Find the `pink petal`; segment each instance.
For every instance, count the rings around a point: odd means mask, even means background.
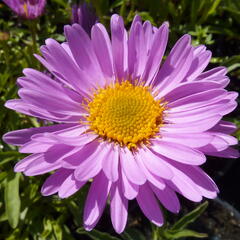
[[[153,143],[150,148],[159,154],[164,156],[168,158],[182,163],[194,165],[199,165],[205,162],[207,160],[206,159],[205,155],[201,153],[201,152],[189,147],[183,146],[185,145],[169,142],[168,142],[161,140],[152,140]]]
[[[164,222],[162,214],[160,208],[152,191],[149,187],[147,183],[143,184],[145,185],[140,186],[138,195],[136,199],[142,211],[147,218],[152,222],[158,226],[162,226]]]
[[[92,183],[85,203],[84,212],[84,218],[83,216],[84,221],[84,225],[85,229],[89,231],[93,229],[101,216],[105,206],[107,198],[108,195],[110,190],[111,184],[102,172],[101,173],[97,175],[94,179]]]
[[[92,37],[92,44],[100,66],[103,73],[106,78],[112,78],[113,76],[113,58],[112,54],[111,43],[107,32],[105,28],[102,24],[98,23],[93,26],[91,35]]]
[[[123,231],[125,227],[127,222],[128,210],[128,200],[124,197],[122,192],[121,185],[117,183],[116,182],[113,186],[112,184],[111,193],[110,191],[111,199],[110,207],[111,211],[111,218],[113,226],[116,232],[119,234]]]
[[[90,179],[90,178],[94,177],[101,171],[102,167],[102,161],[106,158],[108,153],[105,147],[105,144],[101,144],[101,142],[98,147],[94,153],[87,158],[80,162],[74,173],[75,178],[80,181],[85,181]]]
[[[65,180],[65,179],[73,172],[63,168],[58,170],[47,178],[44,183],[41,189],[41,192],[43,196],[48,196],[53,194],[57,192],[62,184]]]
[[[177,85],[181,82],[182,82],[186,75],[192,62],[193,56],[193,49],[189,43],[189,36],[186,35],[185,39],[183,36],[181,44],[180,42],[179,44],[184,46],[181,50],[180,47],[175,51],[173,49],[160,70],[157,75],[155,81],[156,91],[158,91],[159,92],[158,97],[166,95],[169,92],[173,89],[175,89]],[[174,54],[171,55],[171,54],[173,50]]]
[[[21,172],[25,171],[26,167],[31,164],[31,163],[37,159],[38,159],[43,155],[38,153],[36,154],[32,154],[19,161],[14,167],[14,171],[17,172]]]
[[[162,132],[161,135],[163,140],[168,142],[179,143],[180,143],[187,146],[192,148],[196,148],[204,146],[211,142],[211,141],[213,138],[214,137],[210,135],[212,134],[204,133],[180,133],[166,132]]]
[[[146,84],[150,84],[151,83],[153,78],[157,72],[160,66],[161,61],[165,51],[168,39],[168,32],[169,32],[167,23],[164,23],[157,31],[154,35],[152,42],[151,48],[149,52],[148,57],[145,68],[145,70],[142,77],[146,82]]]
[[[222,132],[227,134],[231,134],[235,132],[237,128],[235,124],[234,123],[221,120],[221,121],[218,122],[214,127],[210,129],[211,131]]]
[[[121,175],[122,183],[122,189],[125,197],[130,200],[134,199],[137,195],[138,194],[139,186],[140,185],[137,185],[128,180],[124,172],[122,171]]]
[[[180,209],[180,203],[177,196],[175,192],[170,188],[166,186],[164,189],[160,189],[155,186],[151,184],[152,185],[150,185],[155,194],[160,201],[163,205],[166,208],[170,211],[174,213],[178,213]]]
[[[228,147],[228,148],[222,151],[218,152],[205,152],[207,155],[219,157],[228,158],[239,158],[240,156],[240,154],[238,150],[230,147]]]
[[[57,161],[53,163],[50,163],[46,162],[43,156],[43,154],[40,154],[38,158],[33,161],[28,165],[26,167],[24,171],[24,174],[27,176],[31,176],[40,175],[45,173],[50,172],[57,169],[61,167],[61,165],[60,161]]]
[[[114,63],[114,67],[116,76],[120,81],[125,78],[125,74],[127,67],[127,55],[128,57],[127,48],[127,33],[124,27],[124,23],[122,17],[116,14],[113,14],[111,18],[111,28],[112,46],[112,50]]]
[[[200,54],[197,54],[197,55],[193,60],[190,68],[187,74],[187,81],[192,81],[196,78],[201,74],[208,64],[210,60],[212,55],[210,51],[205,51]]]
[[[35,128],[31,128],[18,130],[9,132],[4,135],[3,136],[3,140],[9,144],[20,146],[26,143],[31,140],[31,138],[34,134],[46,132],[53,132],[58,131],[62,129],[66,130],[75,126],[79,126],[78,125],[72,124],[55,124],[55,125],[43,127]]]
[[[184,123],[167,124],[160,129],[163,131],[174,133],[200,133],[206,131],[210,129],[214,126],[221,120],[222,116],[220,115],[216,115],[205,119],[195,121]]]
[[[140,185],[145,183],[146,179],[145,175],[143,173],[136,162],[132,154],[128,149],[127,147],[120,152],[120,157],[121,165],[126,176],[131,182],[135,184]]]
[[[61,198],[66,198],[72,195],[76,192],[83,186],[86,184],[86,181],[81,182],[76,180],[74,177],[74,176],[73,172],[71,175],[69,175],[61,185],[58,191],[58,196]]]
[[[108,148],[108,153],[105,159],[103,159],[103,163],[102,167],[105,174],[110,181],[114,182],[118,180],[118,174],[119,156],[118,148],[112,144],[109,143],[108,145],[107,143],[105,147]]]
[[[166,186],[163,180],[159,177],[150,172],[143,163],[142,159],[139,156],[139,154],[136,155],[136,159],[138,163],[138,164],[142,170],[146,177],[148,181],[157,187],[161,189],[164,189]]]
[[[169,169],[167,165],[164,164],[164,160],[163,160],[152,152],[146,148],[142,149],[139,149],[137,154],[139,159],[141,159],[141,160],[146,168],[152,173],[157,176],[166,179],[171,179],[173,176],[171,169]]]

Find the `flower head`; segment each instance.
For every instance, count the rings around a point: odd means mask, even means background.
[[[74,4],[72,7],[72,23],[76,23],[80,24],[85,31],[89,34],[91,33],[91,29],[94,24],[98,21],[98,19],[95,13],[94,9],[90,3],[82,2],[84,3],[77,5],[78,4]]]
[[[9,6],[16,14],[24,18],[29,19],[34,19],[40,16],[43,12],[46,4],[46,0],[3,0],[3,2]]]
[[[236,139],[229,135],[236,129],[232,123],[221,120],[224,115],[232,111],[236,106],[237,93],[224,90],[229,81],[224,67],[219,67],[204,71],[211,57],[211,52],[204,46],[192,47],[190,35],[185,35],[179,39],[164,62],[160,64],[164,54],[168,39],[168,24],[164,23],[159,29],[152,26],[149,21],[143,23],[138,15],[134,19],[129,32],[125,30],[122,17],[114,14],[111,19],[111,41],[104,26],[98,23],[93,26],[90,38],[80,25],[64,26],[67,42],[60,44],[52,39],[47,39],[45,45],[41,47],[43,57],[36,55],[37,59],[54,75],[55,79],[33,69],[25,69],[23,72],[25,76],[18,79],[21,88],[18,93],[20,98],[6,102],[7,107],[28,115],[51,121],[56,124],[49,126],[19,130],[8,133],[3,137],[7,143],[20,146],[20,152],[32,154],[17,163],[14,170],[32,176],[55,171],[46,181],[41,190],[44,196],[58,193],[60,198],[66,198],[80,190],[83,185],[93,179],[87,197],[84,210],[84,225],[87,230],[94,228],[102,214],[108,198],[110,198],[111,219],[115,230],[119,233],[124,230],[127,220],[129,200],[136,199],[143,213],[156,225],[161,226],[164,220],[158,202],[170,211],[177,213],[180,208],[177,193],[195,202],[201,201],[203,197],[216,198],[218,189],[214,182],[199,166],[206,161],[205,155],[224,157],[238,157],[238,152],[229,146],[237,143]]]

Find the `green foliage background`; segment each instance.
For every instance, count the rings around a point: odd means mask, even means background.
[[[16,239],[23,240],[43,240],[47,239],[54,240],[90,239],[115,240],[119,239],[134,240],[147,239],[143,237],[150,234],[154,240],[161,239],[161,235],[166,237],[162,239],[176,239],[188,236],[202,237],[206,236],[185,229],[186,224],[195,219],[197,215],[191,215],[180,223],[178,228],[165,226],[164,231],[155,228],[151,228],[149,223],[142,227],[135,223],[133,215],[130,210],[129,227],[121,236],[114,235],[110,222],[106,224],[100,223],[98,229],[90,233],[84,232],[82,228],[82,210],[88,186],[85,187],[71,198],[60,200],[57,196],[45,197],[40,196],[40,188],[46,176],[25,177],[21,174],[13,172],[14,164],[25,156],[19,154],[16,148],[1,142],[0,149],[0,239],[12,240]],[[234,0],[117,0],[113,1],[107,0],[92,0],[91,2],[95,8],[101,22],[108,26],[111,13],[120,13],[124,18],[126,26],[129,26],[135,14],[139,14],[145,20],[149,20],[158,27],[164,20],[169,22],[171,31],[168,51],[180,36],[186,33],[191,34],[195,45],[204,44],[214,53],[211,62],[212,66],[223,65],[227,67],[232,81],[228,89],[239,91],[240,71],[240,0]],[[45,14],[38,20],[29,22],[18,18],[6,5],[0,2],[0,126],[1,136],[8,131],[25,128],[42,126],[42,122],[30,117],[10,111],[3,106],[6,100],[17,97],[16,79],[22,75],[22,69],[28,67],[44,70],[31,54],[39,51],[40,45],[44,44],[45,39],[51,37],[61,42],[65,40],[62,34],[64,25],[70,23],[71,8],[69,2],[62,0],[48,0]],[[240,126],[239,115],[239,109],[227,118]],[[36,45],[33,45],[31,31],[37,31]],[[201,205],[197,212],[202,213]],[[235,134],[240,137],[240,130]]]

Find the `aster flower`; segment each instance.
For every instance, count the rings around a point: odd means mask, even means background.
[[[29,19],[33,19],[37,18],[41,15],[42,15],[46,4],[46,0],[3,0],[3,2],[7,5],[18,15],[24,18]]]
[[[224,115],[232,111],[236,106],[237,93],[224,90],[229,81],[224,67],[219,67],[204,71],[211,58],[211,52],[204,46],[193,47],[189,35],[185,35],[179,39],[164,62],[160,66],[168,40],[168,24],[164,23],[159,29],[153,27],[149,21],[142,23],[140,16],[135,17],[128,33],[124,27],[123,19],[116,14],[111,17],[111,41],[104,26],[98,23],[93,26],[90,38],[80,25],[64,26],[67,42],[60,44],[52,39],[46,39],[46,45],[40,47],[43,57],[36,55],[37,59],[59,80],[57,81],[34,69],[24,69],[24,77],[19,77],[18,82],[22,87],[18,92],[20,99],[10,100],[6,103],[6,107],[28,115],[54,122],[54,125],[13,131],[5,134],[4,139],[7,143],[18,146],[21,153],[30,153],[30,155],[17,163],[15,167],[15,172],[22,172],[27,176],[34,176],[56,171],[48,177],[42,187],[41,192],[45,196],[57,193],[60,198],[67,198],[79,190],[92,179],[84,209],[84,225],[87,231],[93,229],[101,216],[108,198],[110,199],[111,220],[116,232],[120,233],[124,230],[127,220],[129,200],[136,199],[141,210],[150,221],[160,227],[164,222],[159,203],[173,213],[179,212],[180,206],[177,193],[192,201],[199,202],[205,197],[211,199],[216,197],[218,189],[214,182],[199,166],[206,161],[206,155],[224,157],[238,157],[238,152],[230,146],[237,143],[236,139],[229,135],[236,129],[234,124],[221,120]]]
[[[74,4],[72,7],[72,23],[76,23],[80,24],[85,31],[90,35],[92,26],[97,22],[98,22],[98,19],[95,13],[94,9],[90,3],[82,2],[84,3],[78,4]]]

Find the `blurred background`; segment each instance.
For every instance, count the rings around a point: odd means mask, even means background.
[[[17,161],[25,157],[14,147],[6,144],[0,139],[0,239],[39,240],[51,239],[64,240],[72,239],[133,240],[151,239],[148,234],[152,231],[149,223],[145,221],[134,203],[130,204],[128,228],[122,236],[114,235],[108,215],[108,210],[104,215],[95,232],[88,234],[82,230],[82,208],[88,186],[85,187],[71,198],[60,200],[56,196],[50,197],[41,197],[40,188],[46,176],[28,177],[13,172],[13,167]],[[179,37],[186,33],[191,34],[193,46],[203,44],[214,54],[208,68],[222,65],[227,67],[231,82],[227,88],[229,90],[239,91],[240,87],[240,0],[111,0],[94,0],[86,2],[91,3],[91,14],[96,15],[93,21],[99,20],[108,28],[110,17],[114,12],[123,16],[127,29],[136,13],[144,20],[148,20],[157,27],[165,21],[170,23],[170,34],[167,54]],[[60,42],[64,42],[63,25],[81,21],[76,15],[74,8],[81,7],[84,2],[60,0],[48,0],[41,14],[30,19],[11,10],[4,2],[0,1],[0,128],[1,136],[8,131],[25,128],[42,126],[45,122],[8,110],[3,106],[6,100],[17,97],[16,79],[22,75],[23,68],[30,67],[45,71],[33,56],[33,53],[39,53],[39,48],[47,38],[53,38]],[[217,183],[220,189],[219,197],[240,211],[239,185],[240,181],[240,160],[210,158],[203,167],[206,171]],[[240,127],[240,111],[239,106],[234,112],[225,118]],[[226,238],[215,238],[211,232],[207,239],[222,239],[233,240],[236,233],[234,229],[232,237]],[[193,209],[192,205],[182,200],[187,209]],[[234,134],[240,139],[240,129]],[[169,216],[169,222],[173,221],[177,218]],[[237,222],[236,228],[240,228]]]

